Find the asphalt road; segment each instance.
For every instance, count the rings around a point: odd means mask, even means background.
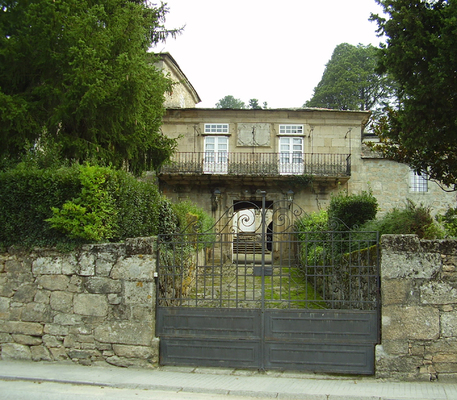
[[[243,397],[220,394],[209,394],[182,392],[165,391],[138,389],[124,389],[87,385],[79,385],[47,382],[31,381],[0,381],[0,400],[7,400],[96,400],[100,399],[119,400],[141,400],[145,399],[150,400],[242,400],[255,399],[251,397]],[[261,400],[266,398],[255,397],[256,400]]]

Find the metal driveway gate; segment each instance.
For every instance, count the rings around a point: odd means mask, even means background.
[[[374,347],[379,341],[379,301],[378,234],[374,232],[353,232],[345,230],[307,231],[306,217],[290,202],[266,203],[264,194],[262,202],[237,202],[215,226],[215,233],[202,233],[200,227],[192,225],[182,234],[160,235],[158,248],[157,335],[160,339],[160,364],[167,365],[217,366],[235,368],[299,370],[361,374],[374,374]]]

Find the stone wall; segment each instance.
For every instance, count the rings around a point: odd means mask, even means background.
[[[383,235],[382,240],[381,286],[382,294],[382,344],[377,347],[376,375],[380,378],[396,378],[406,380],[457,380],[457,240],[420,240],[414,235]]]
[[[59,253],[53,250],[37,250],[25,252],[12,249],[7,253],[0,254],[0,342],[2,359],[16,359],[54,361],[70,360],[86,365],[110,363],[119,366],[151,367],[158,363],[158,341],[155,337],[155,296],[154,273],[156,267],[154,248],[155,238],[130,239],[121,244],[88,245],[79,251],[67,253]]]

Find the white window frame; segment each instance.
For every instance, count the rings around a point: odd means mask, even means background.
[[[428,192],[428,177],[427,173],[418,173],[413,170],[410,170],[409,175],[409,182],[410,192],[417,193],[424,193]]]
[[[301,136],[304,135],[304,125],[300,124],[280,124],[279,127],[279,135],[297,136]]]
[[[300,175],[304,173],[304,144],[303,137],[299,136],[284,136],[279,138],[279,170],[280,174],[285,175]]]
[[[228,171],[228,151],[229,137],[220,135],[214,135],[210,136],[205,136],[204,149],[203,172],[207,174],[226,174]]]
[[[204,126],[204,133],[207,134],[218,134],[225,135],[229,134],[229,124],[227,123],[205,123]]]

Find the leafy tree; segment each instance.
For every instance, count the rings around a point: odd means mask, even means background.
[[[319,107],[344,110],[370,110],[389,100],[392,94],[392,83],[385,74],[378,74],[376,70],[378,49],[371,45],[366,46],[362,45],[354,46],[343,42],[335,48],[331,58],[327,64],[321,80],[315,88],[313,97],[305,103],[304,107]]]
[[[216,108],[223,109],[229,108],[230,109],[245,109],[246,107],[244,102],[239,99],[235,99],[232,95],[228,95],[220,99],[216,104]]]
[[[457,76],[456,71],[457,59],[456,32],[457,20],[457,2],[442,0],[429,1],[421,0],[377,0],[386,15],[372,15],[371,19],[377,22],[379,36],[386,35],[386,43],[380,47],[380,71],[390,73],[398,84],[399,95],[398,108],[388,110],[388,115],[377,124],[377,132],[384,143],[382,149],[388,158],[407,163],[418,172],[427,172],[430,178],[456,190],[457,174]]]
[[[252,109],[262,109],[262,108],[259,104],[259,103],[258,99],[250,99],[249,102],[249,108]]]
[[[0,0],[0,143],[0,157],[19,157],[30,149],[51,142],[57,143],[63,156],[67,159],[81,161],[95,159],[138,173],[145,169],[156,168],[170,156],[176,143],[159,133],[163,112],[163,93],[171,88],[170,82],[154,65],[155,57],[147,51],[153,45],[177,34],[179,30],[166,31],[163,25],[168,10],[165,5],[155,7],[145,0]]]

